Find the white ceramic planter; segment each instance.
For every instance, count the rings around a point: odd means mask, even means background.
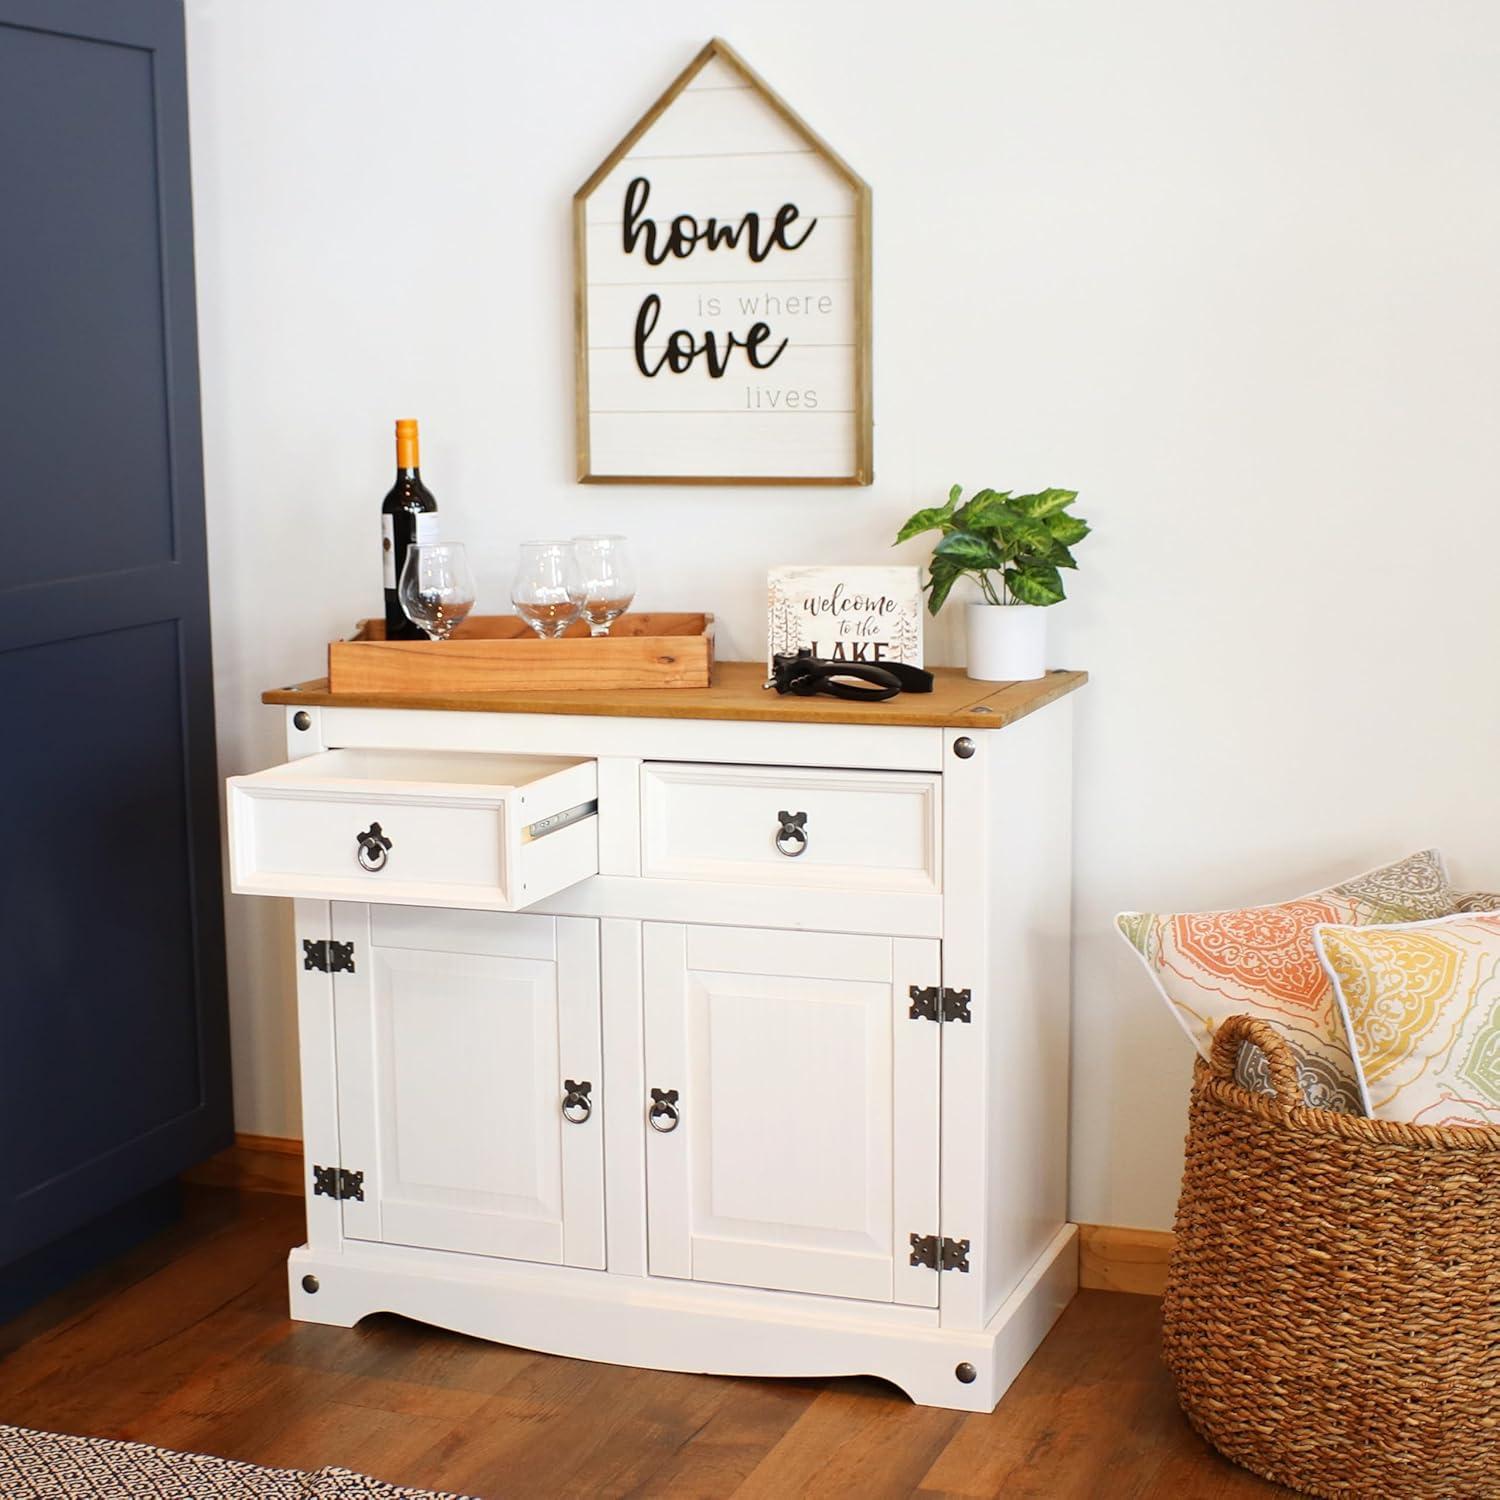
[[[1014,681],[1041,678],[1046,672],[1046,609],[1038,606],[972,603],[967,606],[967,676],[980,681]]]

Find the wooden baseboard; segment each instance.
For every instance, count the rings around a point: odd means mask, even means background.
[[[303,1146],[301,1140],[237,1132],[234,1146],[183,1173],[183,1181],[201,1185],[264,1192],[272,1192],[301,1196],[304,1191]]]
[[[1167,1266],[1175,1237],[1169,1232],[1104,1225],[1079,1224],[1080,1287],[1161,1297],[1164,1290]]]
[[[236,1132],[235,1144],[238,1149],[254,1152],[266,1152],[282,1155],[303,1156],[303,1143],[300,1139]]]
[[[1174,1237],[1170,1232],[1083,1223],[1079,1226],[1079,1283],[1082,1288],[1161,1296]],[[184,1180],[202,1185],[298,1195],[304,1192],[303,1146],[301,1140],[237,1132],[235,1146],[184,1173]]]

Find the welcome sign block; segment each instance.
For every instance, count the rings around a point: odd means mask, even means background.
[[[807,648],[819,659],[868,663],[899,662],[919,667],[923,665],[921,569],[911,566],[825,567],[781,567],[768,573],[768,672],[773,657]]]
[[[715,40],[701,52],[574,197],[579,479],[585,482],[863,484],[873,479],[869,331],[869,191],[863,182],[722,42]]]

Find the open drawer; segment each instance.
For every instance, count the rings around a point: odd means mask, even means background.
[[[237,892],[379,903],[501,910],[521,909],[598,872],[597,768],[594,760],[422,750],[342,749],[323,752],[227,782],[232,889]]]

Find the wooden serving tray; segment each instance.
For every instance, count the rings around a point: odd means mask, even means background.
[[[713,662],[713,616],[708,614],[642,613],[621,615],[606,637],[591,637],[585,624],[577,622],[558,640],[542,640],[517,616],[472,616],[446,642],[386,640],[383,620],[361,620],[354,638],[330,643],[328,654],[329,691],[333,694],[444,694],[526,689],[542,691],[653,688],[704,688],[710,685]]]

